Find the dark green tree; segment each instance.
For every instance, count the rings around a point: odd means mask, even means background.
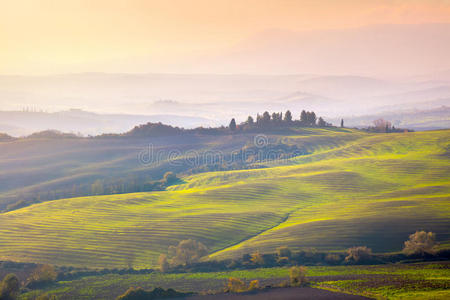
[[[236,122],[234,118],[232,118],[232,120],[230,122],[229,127],[231,131],[235,131],[236,129]]]
[[[278,113],[273,112],[272,115],[272,120],[275,124],[278,120]]]
[[[345,120],[341,119],[341,125],[340,125],[342,129],[344,126],[344,121]]]
[[[274,113],[276,112],[272,113],[272,121],[275,125],[279,125],[282,121],[282,115],[281,111],[280,113]]]
[[[262,123],[262,116],[258,113],[256,118],[256,122],[257,126],[260,126]]]
[[[250,116],[248,116],[247,123],[249,125],[253,125],[254,123],[254,121],[252,117]]]
[[[288,123],[292,122],[292,115],[290,111],[288,110],[287,110],[284,117],[284,121]]]
[[[304,110],[302,110],[300,117],[300,121],[303,126],[304,124],[304,126],[308,124],[308,120],[306,111]]]
[[[326,123],[322,117],[319,117],[318,122],[318,126],[321,127],[326,127]]]
[[[311,112],[307,112],[307,123],[309,126],[313,126],[316,125],[316,116],[314,112],[312,110]]]
[[[262,116],[261,123],[262,126],[264,127],[268,127],[270,125],[271,117],[269,113],[270,112],[265,111]]]

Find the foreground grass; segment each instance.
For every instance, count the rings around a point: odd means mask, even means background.
[[[313,153],[282,162],[271,162],[271,168],[236,171],[204,173],[183,178],[185,183],[174,187],[169,191],[88,197],[57,200],[35,205],[0,215],[0,260],[35,262],[96,268],[154,268],[159,255],[183,239],[191,238],[202,242],[208,247],[212,258],[234,258],[253,251],[272,252],[279,246],[287,245],[294,251],[311,247],[325,251],[340,251],[356,245],[365,245],[377,252],[400,251],[409,234],[419,229],[436,232],[439,242],[450,243],[450,164],[449,160],[450,130],[427,132],[392,134],[370,134],[349,130],[312,129],[306,134],[279,138],[291,143],[302,144],[310,148]]]
[[[308,276],[314,287],[368,296],[383,299],[447,299],[450,295],[450,265],[446,263],[428,263],[428,264],[357,266],[315,267],[308,267]],[[22,299],[29,299],[35,294],[44,292],[61,297],[61,299],[112,299],[122,293],[130,286],[139,286],[148,289],[156,287],[173,288],[180,291],[187,292],[192,291],[200,293],[217,293],[223,291],[228,278],[232,277],[239,278],[247,282],[256,279],[260,281],[262,286],[269,285],[274,286],[288,280],[289,268],[267,268],[265,269],[243,270],[221,272],[174,274],[164,274],[158,273],[143,275],[115,275],[93,276],[71,281],[60,282],[44,291],[31,292],[22,295]]]

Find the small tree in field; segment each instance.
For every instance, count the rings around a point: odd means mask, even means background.
[[[229,128],[231,131],[235,131],[236,129],[236,122],[234,118],[232,118],[231,122],[230,120]]]
[[[159,257],[158,262],[159,268],[161,272],[167,272],[167,271],[169,267],[169,263],[167,259],[167,255],[163,254],[162,253]]]
[[[241,280],[237,278],[232,277],[228,279],[228,283],[227,288],[228,286],[228,291],[231,292],[237,293],[246,291],[246,287],[245,283]]]
[[[292,121],[292,113],[288,110],[287,110],[284,117],[284,121],[288,123],[291,123]]]
[[[367,260],[371,258],[372,256],[372,251],[371,249],[366,247],[367,246],[360,246],[358,247],[353,247],[348,249],[347,251],[348,255],[345,259],[346,262],[359,262]]]
[[[276,251],[278,258],[284,258],[282,257],[291,258],[292,254],[291,250],[286,246],[281,246],[276,249]]]
[[[262,255],[261,255],[259,251],[257,251],[251,254],[251,261],[255,264],[259,265],[263,265],[264,263],[264,259]]]
[[[260,285],[258,280],[252,280],[249,284],[248,290],[255,290],[260,288]]]
[[[434,255],[437,251],[437,244],[435,240],[435,235],[433,232],[417,231],[409,236],[409,240],[405,241],[404,246],[403,252],[408,255],[419,255],[430,254]]]
[[[55,281],[57,277],[57,274],[53,266],[49,265],[42,265],[38,267],[37,267],[28,279],[28,281],[27,286],[31,288],[32,288],[51,283]]]
[[[302,266],[295,266],[290,269],[290,282],[292,286],[304,286],[307,282],[306,274],[307,270],[306,267]]]
[[[169,246],[169,255],[171,264],[176,265],[188,265],[197,262],[201,257],[206,256],[208,252],[206,246],[200,242],[190,239],[186,240],[182,240],[177,246]]]
[[[2,282],[0,284],[0,299],[5,300],[14,300],[18,298],[20,290],[20,284],[19,280],[15,274],[9,274],[4,277]]]
[[[337,263],[340,261],[341,261],[341,256],[338,254],[332,253],[330,253],[326,255],[325,260],[327,262],[332,264]]]
[[[327,125],[325,121],[322,117],[319,117],[317,125],[320,127],[325,127]]]

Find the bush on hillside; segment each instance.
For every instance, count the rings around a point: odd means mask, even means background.
[[[370,260],[372,257],[372,250],[369,248],[365,246],[359,246],[357,247],[353,247],[348,249],[347,251],[348,255],[345,259],[346,262],[355,262],[353,263],[364,262]]]
[[[408,255],[419,255],[424,256],[422,255],[429,254],[434,255],[438,252],[437,246],[438,246],[435,240],[435,235],[433,232],[417,231],[415,233],[410,235],[409,240],[405,241],[404,246],[403,252]]]
[[[248,290],[247,289],[245,283],[241,280],[237,278],[232,277],[228,279],[227,290],[228,292],[237,293],[243,292]]]
[[[169,268],[169,263],[166,254],[161,254],[159,257],[158,262],[159,268],[161,272],[167,272]]]
[[[254,264],[262,266],[263,264],[264,266],[264,261],[265,263],[263,256],[259,253],[261,252],[257,251],[251,254],[251,260]]]
[[[306,273],[307,271],[306,267],[302,266],[295,266],[290,269],[290,282],[292,286],[304,286],[306,285],[308,281],[306,277]]]
[[[333,253],[328,253],[325,257],[325,261],[330,264],[338,264],[342,259],[341,255]]]
[[[260,284],[258,280],[252,280],[249,284],[248,290],[250,291],[255,290],[260,288]]]
[[[169,288],[169,289],[165,290],[161,288],[154,288],[153,291],[147,291],[139,287],[137,288],[130,288],[122,295],[116,298],[116,300],[144,300],[163,299],[174,298],[186,296],[190,295],[192,293],[181,293]]]
[[[18,298],[20,291],[20,282],[16,275],[14,274],[9,274],[5,276],[0,284],[0,299],[3,300],[14,300]]]
[[[33,289],[42,287],[47,285],[55,281],[57,277],[57,273],[52,265],[41,265],[36,268],[30,276],[27,281],[27,288]]]
[[[279,258],[291,258],[292,254],[291,250],[286,246],[281,246],[276,249],[276,253]]]
[[[169,263],[172,265],[190,265],[194,263],[199,261],[200,258],[208,254],[208,251],[205,245],[200,242],[190,239],[186,240],[181,240],[177,246],[170,246],[168,250]]]

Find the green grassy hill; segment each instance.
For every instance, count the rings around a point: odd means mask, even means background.
[[[269,168],[234,171],[204,173],[183,178],[184,183],[173,187],[168,191],[87,197],[56,200],[35,205],[0,215],[0,259],[104,268],[129,267],[141,268],[154,266],[159,255],[182,239],[193,238],[207,245],[213,258],[233,257],[256,250],[263,252],[272,251],[279,246],[286,245],[294,249],[314,248],[322,250],[340,250],[357,245],[365,245],[377,252],[399,251],[410,233],[420,229],[436,231],[438,240],[445,244],[450,242],[450,130],[394,134],[367,134],[359,131],[340,129],[310,129],[286,136],[278,136],[283,142],[299,145],[308,149],[311,154],[297,157],[289,160],[268,162]]]

